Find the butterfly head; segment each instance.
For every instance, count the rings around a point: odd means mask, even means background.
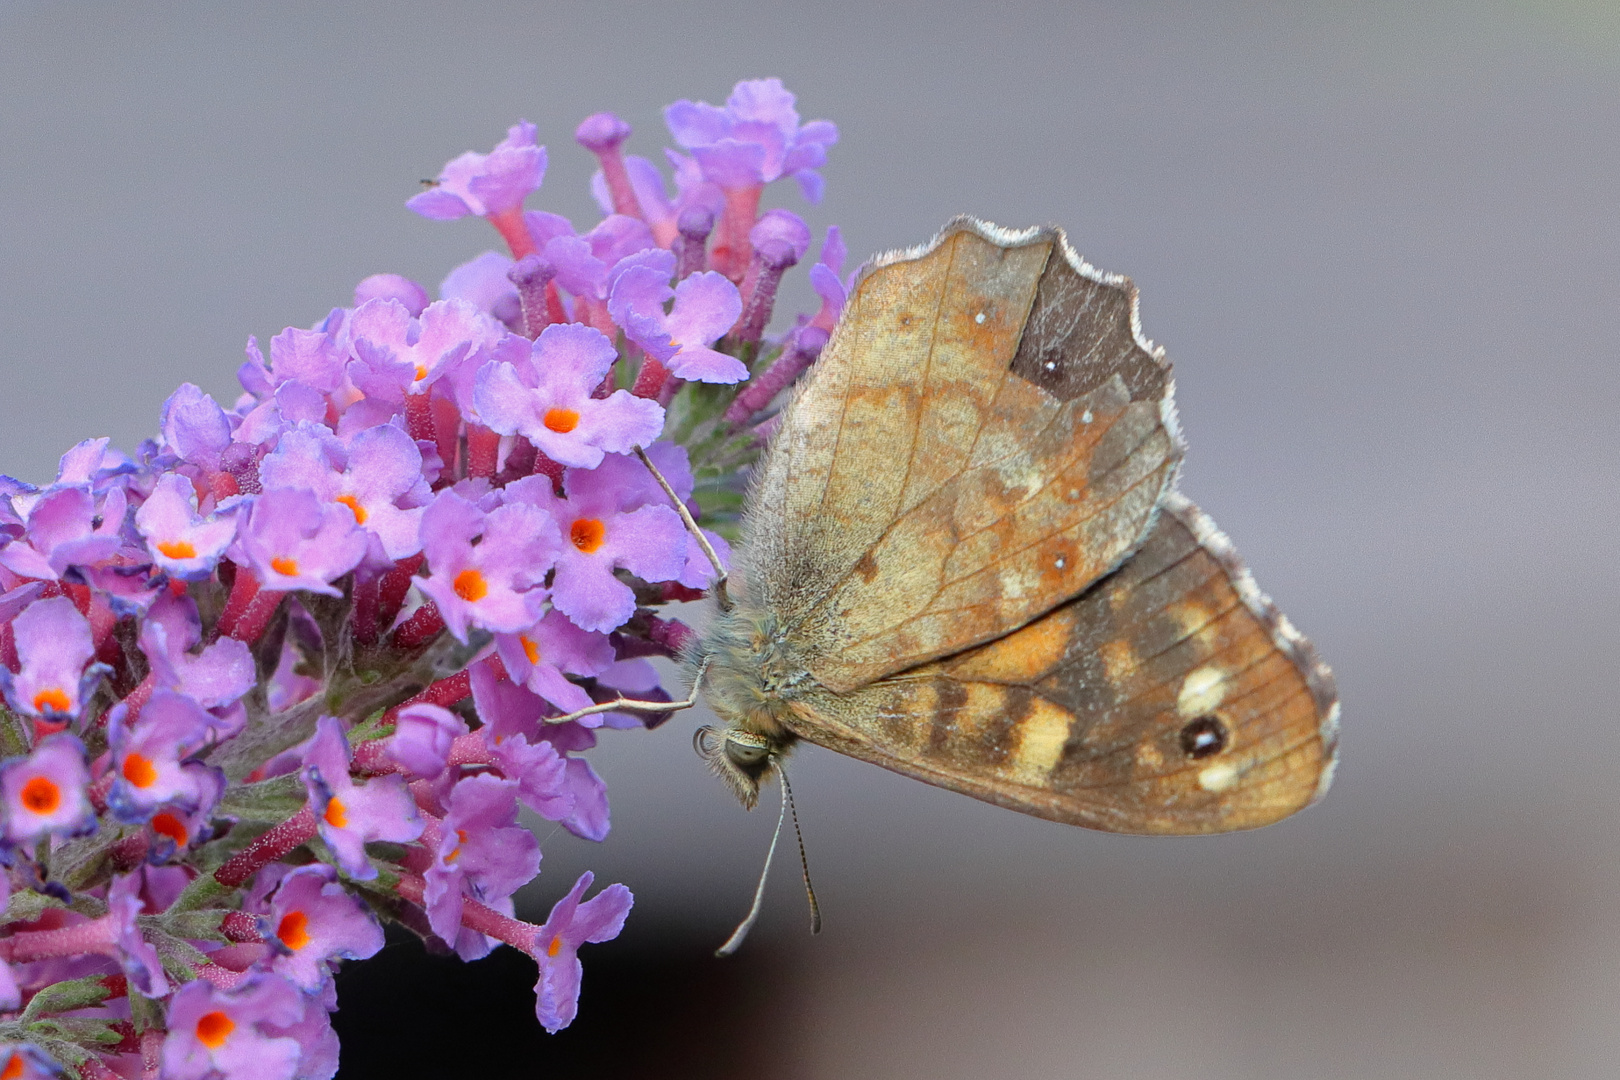
[[[693,748],[707,762],[714,773],[725,781],[746,808],[752,809],[756,805],[760,788],[777,768],[778,760],[789,744],[770,736],[739,728],[719,728],[704,725],[694,732]]]

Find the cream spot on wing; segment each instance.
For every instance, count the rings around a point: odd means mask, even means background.
[[[980,312],[975,315],[975,324],[983,324],[986,320],[986,316],[984,312]]]
[[[1071,715],[1042,698],[1036,698],[1033,710],[1017,724],[1018,742],[1009,762],[1011,771],[1019,782],[1032,786],[1044,786],[1061,757],[1070,732]]]
[[[1225,674],[1217,665],[1205,665],[1186,675],[1177,697],[1177,712],[1184,717],[1191,718],[1209,713],[1219,706],[1226,694]]]
[[[1081,420],[1083,424],[1089,424],[1093,422],[1094,416],[1091,410],[1088,409],[1083,412]]]
[[[1215,631],[1212,612],[1204,606],[1194,603],[1184,603],[1171,606],[1170,613],[1180,626],[1184,633],[1200,641],[1207,641]]]
[[[1145,772],[1156,772],[1161,768],[1164,762],[1164,756],[1155,744],[1148,742],[1138,746],[1135,754],[1138,771]]]
[[[1240,775],[1238,769],[1229,763],[1218,763],[1203,769],[1198,775],[1198,783],[1204,790],[1217,793],[1227,790],[1237,781]]]
[[[1117,686],[1124,686],[1139,666],[1139,661],[1130,643],[1122,639],[1105,642],[1099,646],[1098,651],[1103,662],[1109,682]]]

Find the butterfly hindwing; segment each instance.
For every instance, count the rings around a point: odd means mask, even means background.
[[[1136,833],[1203,833],[1257,827],[1286,816],[1317,798],[1329,783],[1336,744],[1337,700],[1332,678],[1311,647],[1258,590],[1213,522],[1178,494],[1170,494],[1147,541],[1120,569],[1078,598],[995,642],[889,677],[849,695],[811,694],[795,706],[794,730],[804,738],[921,779],[1038,816],[1112,831]]]
[[[791,406],[765,463],[750,515],[750,601],[768,611],[818,685],[847,692],[891,673],[995,639],[1091,586],[1139,544],[1180,460],[1167,363],[1136,329],[1134,286],[1080,262],[1056,229],[1010,234],[960,218],[929,249],[879,262],[857,285],[811,379]]]

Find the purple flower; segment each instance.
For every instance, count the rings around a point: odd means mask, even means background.
[[[85,761],[85,748],[77,738],[64,732],[45,737],[27,758],[15,758],[0,766],[0,810],[4,816],[4,838],[8,844],[27,845],[48,834],[63,837],[92,832],[96,826],[95,812],[87,796],[89,776]]]
[[[219,989],[201,978],[183,985],[175,994],[168,1008],[168,1032],[162,1047],[162,1075],[168,1080],[209,1080],[222,1076],[237,1080],[290,1080],[297,1075],[304,1049],[297,1039],[278,1032],[301,1022],[308,1004],[295,985],[274,974],[252,974],[231,990]]]
[[[613,454],[595,470],[566,470],[564,478],[566,497],[555,498],[543,478],[532,478],[507,487],[507,499],[525,499],[550,511],[568,541],[558,558],[551,598],[553,606],[585,631],[609,632],[624,623],[635,610],[634,591],[613,574],[620,567],[649,582],[671,580],[683,573],[687,564],[688,544],[684,527],[676,511],[665,505],[648,505],[644,487],[632,478],[641,473],[649,484],[652,478],[636,458]]]
[[[170,986],[155,947],[144,938],[137,921],[143,907],[141,896],[142,875],[135,873],[114,876],[108,891],[109,918],[116,931],[116,955],[132,987],[146,997],[160,998],[169,994]]]
[[[565,465],[590,469],[600,463],[604,453],[621,453],[656,439],[663,427],[664,409],[656,402],[619,390],[603,398],[592,397],[619,355],[613,345],[600,331],[578,324],[553,324],[542,331],[523,370],[515,363],[497,362],[480,371],[474,395],[480,417],[494,432],[524,436],[551,459]]]
[[[221,452],[232,442],[232,430],[229,417],[212,397],[193,384],[183,383],[166,401],[162,411],[161,426],[165,445],[182,461],[199,466],[211,473],[219,471]]]
[[[615,322],[652,357],[666,365],[679,378],[701,382],[735,383],[747,378],[748,370],[739,360],[708,347],[734,325],[743,308],[739,290],[722,274],[712,271],[692,274],[671,291],[666,276],[648,267],[630,267],[615,282],[608,308]],[[666,315],[663,304],[673,296],[674,306]]]
[[[605,300],[608,295],[611,270],[625,258],[655,248],[654,237],[648,225],[639,219],[618,214],[611,214],[584,236],[561,235],[548,240],[542,249],[545,257],[556,267],[558,284],[576,296]]]
[[[678,234],[678,219],[682,211],[692,207],[701,207],[717,218],[724,208],[725,194],[719,186],[705,179],[697,162],[688,156],[665,151],[675,171],[676,196],[671,200],[659,168],[646,158],[632,155],[625,158],[626,171],[645,220],[649,226],[658,245],[664,248],[670,247]],[[599,170],[591,179],[592,194],[605,215],[614,212],[613,198],[605,174]]]
[[[322,393],[334,393],[344,385],[348,350],[330,330],[289,327],[271,339],[270,353],[271,384],[278,386],[290,383],[297,383]],[[398,300],[409,314],[416,315],[421,309],[390,292],[375,297],[380,301],[392,298]]]
[[[318,831],[342,870],[353,879],[370,880],[378,873],[365,854],[364,843],[377,840],[405,843],[420,837],[424,826],[401,777],[392,775],[375,778],[363,785],[356,784],[349,774],[349,747],[339,720],[326,715],[318,720],[316,732],[304,754],[304,778],[312,807],[316,810]]]
[[[136,512],[135,523],[153,559],[163,570],[182,580],[200,580],[210,575],[236,535],[237,523],[234,514],[200,516],[194,485],[181,474],[168,473],[159,478],[156,488]]]
[[[89,663],[96,653],[90,625],[68,597],[55,597],[31,603],[12,623],[20,669],[15,675],[0,665],[0,683],[12,708],[29,716],[57,719],[77,718],[96,683],[109,670],[105,665]]]
[[[576,1015],[583,968],[576,953],[581,944],[606,942],[618,936],[633,903],[633,896],[623,884],[610,885],[590,900],[581,903],[581,898],[594,880],[594,875],[587,871],[578,880],[570,892],[554,906],[547,920],[535,935],[533,954],[539,965],[539,979],[536,985],[536,1015],[542,1025],[552,1034],[569,1025]]]
[[[527,195],[541,187],[547,163],[546,149],[536,145],[536,127],[526,120],[509,128],[506,137],[488,154],[466,152],[446,163],[434,187],[411,198],[406,204],[409,209],[433,220],[451,220],[470,215],[488,216],[519,208]]]
[[[324,426],[307,424],[283,435],[275,452],[266,457],[259,468],[264,488],[303,488],[313,492],[322,502],[346,505],[362,529],[378,538],[389,560],[399,560],[420,551],[419,526],[423,504],[432,496],[422,476],[422,454],[415,441],[401,429],[387,423],[358,432],[346,446]]]
[[[479,730],[495,764],[505,777],[519,783],[518,800],[546,819],[565,822],[575,811],[575,799],[568,782],[567,763],[553,744],[539,738],[540,718],[549,712],[543,700],[507,679],[496,678],[487,662],[472,667],[471,685],[478,713],[485,725]]]
[[[459,716],[438,705],[420,703],[402,708],[396,718],[395,733],[388,739],[387,755],[408,771],[414,778],[433,780],[443,773],[455,738],[468,733],[467,725]]]
[[[367,276],[355,287],[353,307],[357,308],[374,299],[393,299],[399,301],[413,317],[419,316],[429,303],[429,297],[421,285],[400,275],[388,273],[381,273]]]
[[[62,1080],[69,1075],[64,1068],[37,1046],[30,1043],[14,1043],[0,1046],[0,1076],[7,1080]],[[9,979],[9,973],[4,973],[0,979]]]
[[[439,288],[441,298],[447,300],[458,299],[464,301],[513,330],[521,329],[521,305],[518,292],[507,274],[515,262],[508,256],[492,251],[487,251],[454,269],[444,279]]]
[[[309,994],[318,990],[329,980],[331,960],[368,958],[380,950],[384,942],[383,931],[370,911],[338,882],[336,869],[322,863],[297,868],[283,878],[273,897],[269,916],[260,920],[260,930],[275,952],[269,968]]]
[[[210,808],[223,791],[224,779],[217,769],[190,759],[209,743],[214,718],[193,699],[168,690],[156,690],[133,723],[129,722],[127,708],[121,704],[111,709],[108,735],[116,778],[107,802],[120,819],[134,823],[148,820],[160,807],[179,806],[190,812]]]
[[[581,629],[554,608],[533,626],[515,633],[496,635],[496,645],[501,659],[513,680],[565,712],[588,707],[592,702],[581,686],[567,679],[567,675],[594,676],[607,669],[614,662],[614,650],[607,635]]]
[[[540,866],[540,847],[531,832],[517,824],[518,782],[482,774],[460,780],[451,791],[441,839],[432,866],[425,873],[424,903],[433,932],[450,944],[457,945],[464,895],[489,905],[505,899],[535,876]]]
[[[837,127],[829,121],[813,121],[801,127],[793,96],[777,78],[737,82],[724,108],[683,99],[665,108],[665,120],[676,142],[691,151],[708,179],[729,190],[770,182],[786,174],[797,179],[806,200],[819,202],[825,184],[816,170],[825,163],[827,148],[838,141]]]
[[[846,300],[848,290],[840,275],[847,252],[838,226],[829,226],[818,261],[810,270],[810,280],[823,304],[809,324],[830,334],[836,323]]]
[[[249,645],[231,638],[221,638],[195,654],[191,652],[202,642],[202,628],[194,601],[167,593],[154,602],[141,626],[139,644],[151,667],[155,687],[176,691],[207,709],[224,709],[242,698],[255,684],[255,665]]]
[[[469,302],[457,299],[438,301],[425,308],[419,319],[411,316],[407,308],[394,299],[372,300],[355,311],[349,322],[356,359],[348,364],[348,375],[366,396],[393,403],[401,402],[405,394],[423,394],[437,380],[478,347],[495,343],[506,331]]]
[[[117,555],[125,545],[120,533],[126,515],[127,499],[123,487],[114,487],[99,501],[90,491],[76,486],[49,490],[40,496],[28,511],[26,535],[0,549],[0,565],[22,577],[57,580],[71,567],[98,564]]]
[[[269,490],[255,497],[246,512],[228,554],[238,565],[252,572],[264,589],[277,591],[304,590],[332,596],[342,593],[330,583],[356,567],[367,552],[366,534],[356,524],[356,516],[348,506],[322,501],[312,491],[286,488]]]
[[[546,593],[539,586],[563,545],[556,523],[534,506],[518,503],[505,504],[487,514],[454,492],[442,492],[423,517],[421,534],[431,576],[416,581],[417,587],[436,603],[447,627],[458,640],[466,641],[468,626],[478,626],[496,632],[514,632],[531,625],[538,619]]]

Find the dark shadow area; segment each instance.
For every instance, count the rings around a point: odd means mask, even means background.
[[[761,1030],[771,1005],[769,984],[784,985],[780,962],[762,954],[718,961],[713,955],[714,943],[642,927],[643,932],[582,950],[585,971],[579,1014],[573,1025],[552,1037],[539,1026],[534,1014],[535,964],[508,947],[472,964],[428,954],[416,937],[391,928],[386,949],[367,962],[347,965],[338,977],[340,1008],[332,1019],[342,1042],[341,1080],[415,1077],[546,1078],[760,1077],[757,1048],[748,1033]]]

